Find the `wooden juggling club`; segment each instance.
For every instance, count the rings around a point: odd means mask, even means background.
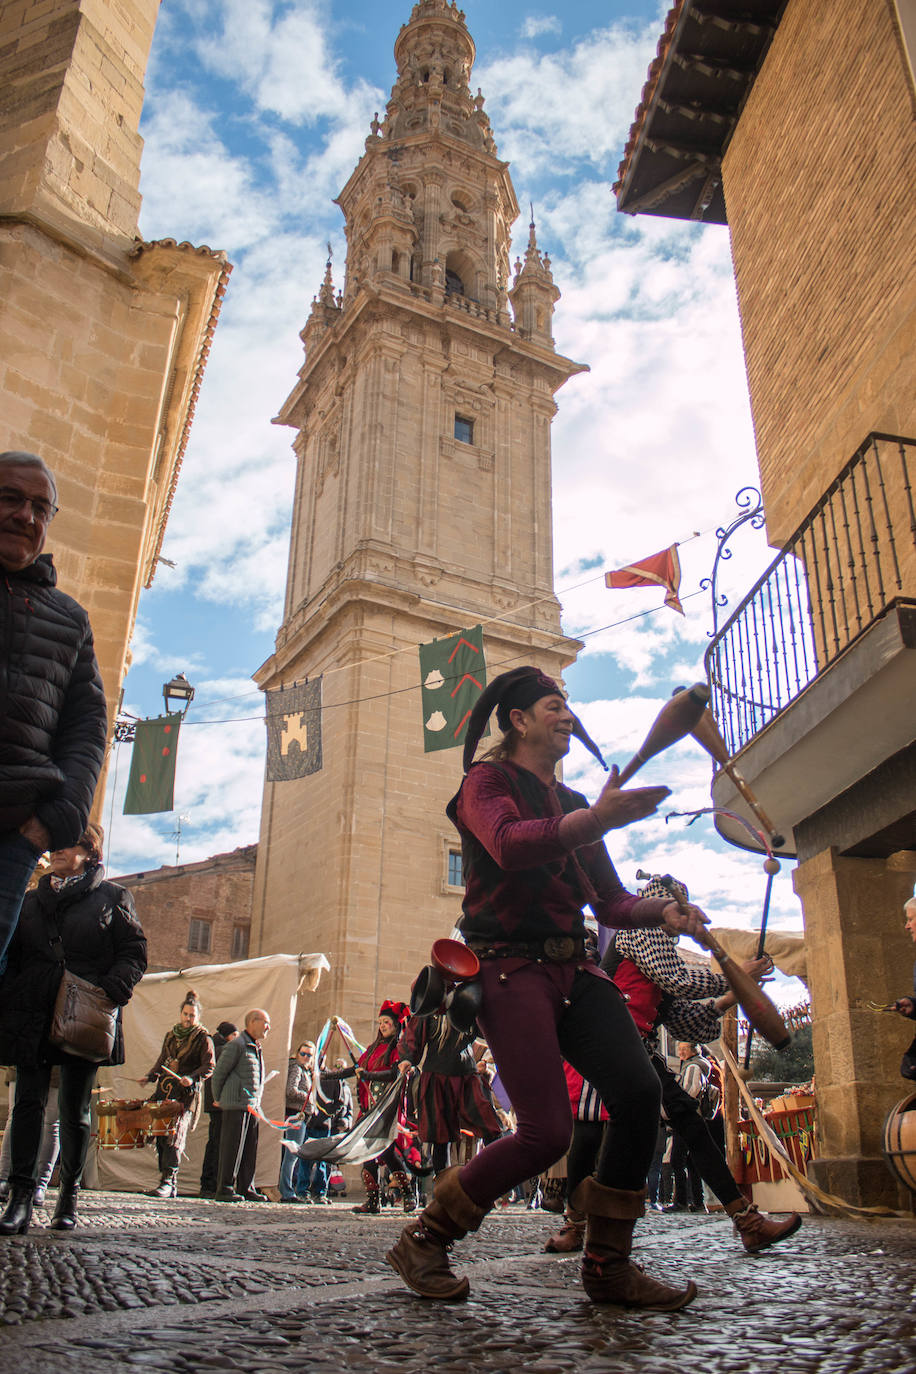
[[[620,773],[619,783],[622,787],[649,759],[678,742],[692,732],[707,709],[710,693],[706,683],[697,683],[689,688],[680,690],[662,707],[645,739],[633,757]]]

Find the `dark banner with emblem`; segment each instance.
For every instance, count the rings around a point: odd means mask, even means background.
[[[182,716],[177,713],[137,722],[132,751],[130,773],[123,811],[127,816],[172,811],[174,803],[173,799],[178,737]]]
[[[425,753],[463,745],[470,713],[487,680],[482,637],[482,626],[478,625],[472,629],[462,630],[451,636],[419,646],[424,747]]]
[[[266,723],[268,744],[266,777],[269,782],[293,780],[320,771],[322,765],[321,706],[321,678],[266,693]]]

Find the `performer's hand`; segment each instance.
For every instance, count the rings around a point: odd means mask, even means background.
[[[212,1103],[213,1107],[218,1108],[220,1108],[220,1102],[214,1099]]]
[[[405,1076],[411,1073],[414,1067],[414,1065],[409,1061],[401,1060],[398,1065],[398,1071],[401,1076]]]
[[[619,785],[619,771],[616,765],[612,765],[608,779],[595,803],[590,808],[592,815],[599,821],[603,833],[615,828],[621,828],[654,814],[658,807],[670,794],[670,788],[663,786],[621,789]]]
[[[709,925],[710,920],[701,909],[691,903],[685,903],[683,912],[675,901],[666,904],[662,911],[663,925],[671,934],[686,934],[690,936],[697,937],[701,935],[705,926]]]
[[[765,954],[763,956],[744,962],[742,968],[760,985],[771,981],[774,969],[772,958]]]
[[[182,1076],[179,1080],[180,1084],[186,1087],[191,1086],[192,1082],[191,1078],[186,1076]]]
[[[895,1010],[902,1015],[913,1020],[916,1007],[916,1003],[912,997],[904,997],[899,999],[895,1003]]]

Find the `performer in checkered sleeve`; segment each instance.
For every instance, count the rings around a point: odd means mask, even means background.
[[[617,931],[601,963],[625,997],[630,1012],[644,1040],[662,1087],[662,1110],[676,1138],[684,1142],[701,1177],[731,1216],[746,1250],[753,1254],[795,1233],[802,1221],[794,1211],[780,1221],[764,1215],[743,1196],[702,1116],[697,1098],[684,1090],[659,1050],[657,1029],[663,1024],[678,1040],[695,1044],[718,1039],[721,1015],[736,1002],[727,980],[707,965],[688,965],[676,950],[678,936],[660,927]],[[743,964],[747,971],[760,982],[772,971],[772,960],[766,955]],[[642,897],[660,896],[671,891],[656,875],[639,891]],[[685,884],[676,881],[672,885],[686,903],[688,894]]]

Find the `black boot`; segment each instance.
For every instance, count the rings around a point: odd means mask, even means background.
[[[68,1231],[74,1229],[77,1223],[77,1202],[79,1190],[79,1185],[69,1185],[61,1183],[56,1206],[49,1228],[60,1231]]]
[[[0,1220],[0,1235],[26,1234],[31,1220],[33,1208],[34,1183],[11,1182],[9,1200]]]
[[[178,1168],[163,1171],[158,1186],[147,1193],[148,1196],[160,1198],[173,1198],[177,1196],[177,1186]]]

